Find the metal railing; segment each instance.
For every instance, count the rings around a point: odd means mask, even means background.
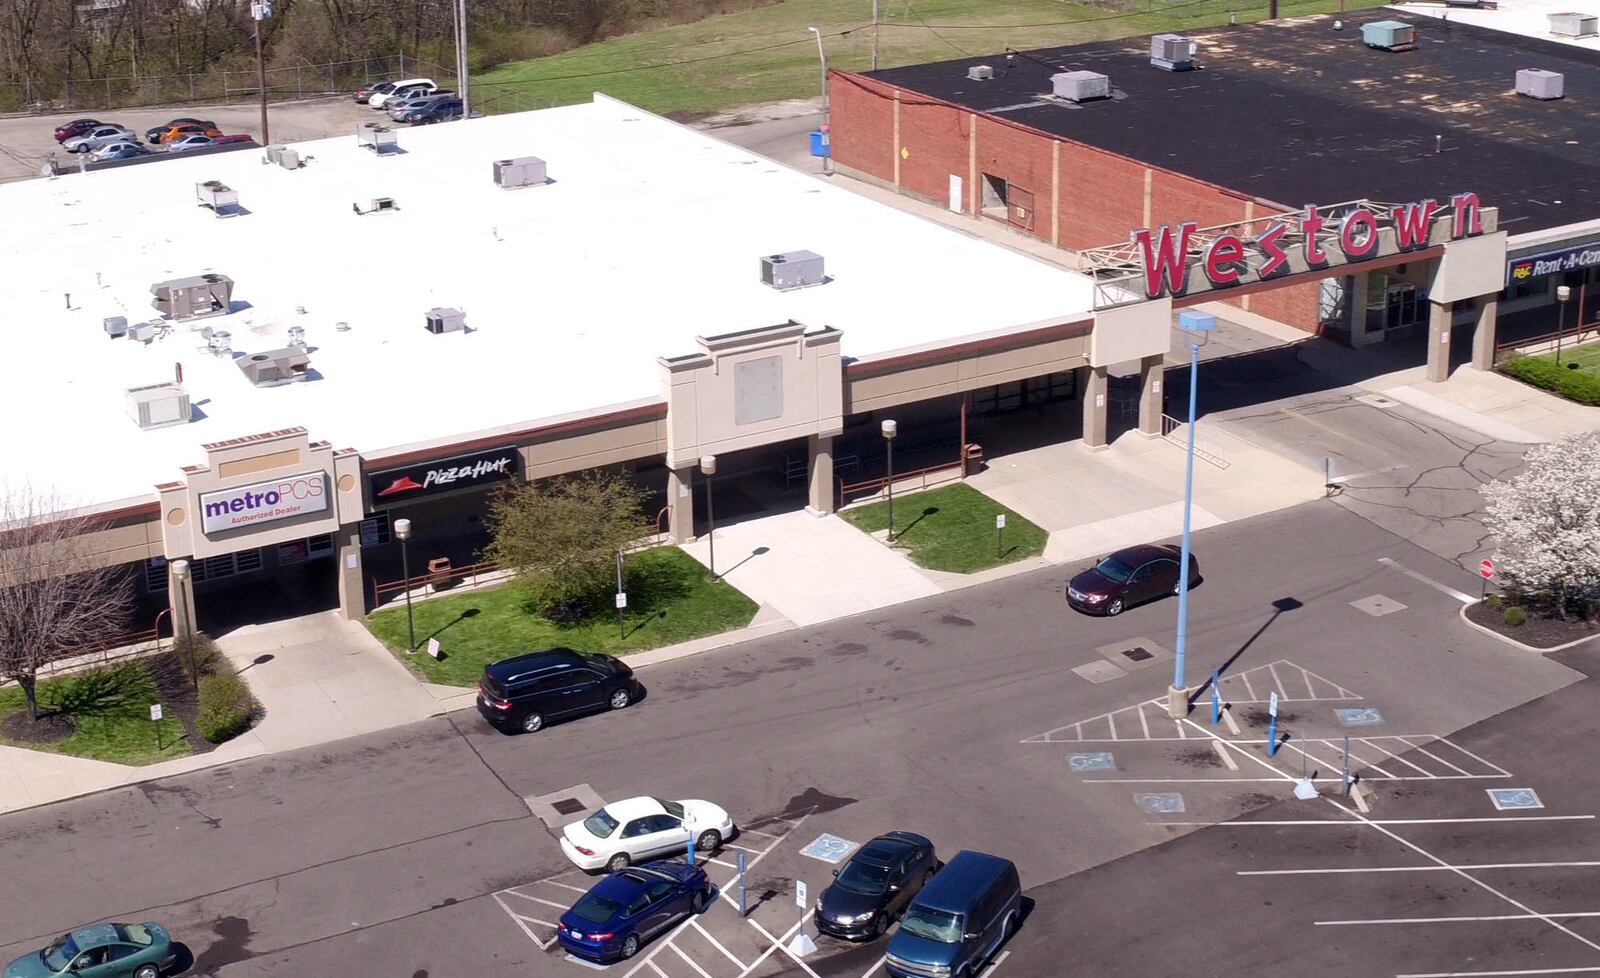
[[[384,598],[438,585],[443,582],[458,583],[465,579],[470,587],[479,583],[479,578],[499,571],[499,565],[493,560],[460,567],[452,566],[410,577],[381,583],[374,577],[372,588],[374,609],[386,603]]]
[[[964,474],[965,462],[965,451],[961,456],[954,460],[915,470],[894,473],[892,481],[896,486],[911,480],[918,480],[920,484],[916,487],[917,491],[928,489],[930,475],[952,471],[958,472],[957,478]],[[870,490],[874,494],[880,493],[891,480],[888,476],[876,478],[848,484],[840,477],[835,476],[838,494],[838,505],[841,509],[847,504],[851,496]]]
[[[1496,344],[1494,359],[1496,365],[1519,355],[1535,355],[1553,351],[1558,340],[1564,345],[1570,343],[1575,346],[1600,337],[1600,319],[1573,328]]]
[[[1162,438],[1186,451],[1188,447],[1187,434],[1179,435],[1178,431],[1186,427],[1188,423],[1164,414],[1162,414]],[[1226,470],[1231,464],[1225,459],[1200,447],[1197,439],[1194,451],[1196,456],[1220,469]]]
[[[39,675],[50,677],[95,668],[101,668],[113,663],[162,652],[162,624],[164,620],[170,621],[170,609],[163,609],[155,616],[151,629],[117,634],[78,647],[44,664],[38,671]]]

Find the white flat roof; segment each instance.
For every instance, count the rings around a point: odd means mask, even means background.
[[[296,144],[308,163],[297,172],[263,164],[263,152],[244,151],[0,185],[0,262],[6,284],[8,382],[0,387],[0,409],[9,420],[2,483],[27,481],[82,506],[151,498],[154,484],[178,479],[180,466],[204,462],[200,444],[301,425],[316,439],[372,453],[436,444],[662,398],[656,358],[696,352],[695,338],[795,321],[841,329],[845,356],[861,359],[1080,317],[1092,307],[1092,286],[1087,278],[921,219],[602,96],[588,104],[397,131],[401,153],[378,158],[349,136]],[[105,335],[103,317],[153,320],[151,284],[208,272],[234,279],[233,313],[184,323],[148,345]],[[255,353],[288,345],[287,329],[303,325],[315,379],[278,388],[254,388],[231,361],[207,354],[200,327],[227,329],[235,352]],[[173,379],[177,362],[200,421],[142,432],[126,412],[124,389]],[[759,282],[760,255],[799,250],[820,253],[833,282],[782,293]],[[547,160],[551,184],[511,191],[494,186],[492,161],[530,155]],[[223,219],[197,204],[195,184],[209,179],[230,185],[247,213]],[[434,306],[463,308],[470,333],[432,335],[423,326]],[[357,217],[351,206],[393,197],[398,212]]]
[[[1462,7],[1447,7],[1441,4],[1394,4],[1389,8],[1404,14],[1426,16],[1532,38],[1537,38],[1600,51],[1600,37],[1570,38],[1550,34],[1549,14],[1570,12],[1576,9],[1570,0],[1498,0],[1497,9]],[[1511,67],[1539,67],[1536,63]]]

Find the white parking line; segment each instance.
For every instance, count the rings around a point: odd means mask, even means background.
[[[729,842],[724,842],[722,846],[729,848],[753,854],[761,851]]]
[[[888,955],[884,954],[873,965],[862,974],[861,978],[869,978],[885,964]]]
[[[536,882],[542,882],[554,886],[580,893],[588,893],[587,889],[553,880],[544,880]],[[528,886],[533,884],[524,884]]]
[[[782,947],[782,943],[773,943],[750,965],[741,972],[738,978],[744,978],[757,968],[775,951]],[[779,940],[786,943],[813,915],[814,908],[806,912],[799,921],[794,924]]]
[[[738,967],[742,969],[745,967],[744,963],[734,955],[722,944],[705,929],[698,921],[693,921],[694,928],[724,955]]]
[[[1368,744],[1393,759],[1412,768],[1425,776],[1432,778],[1438,777],[1410,761],[1403,758],[1374,741],[1363,738],[1361,742]]]
[[[710,974],[707,972],[673,942],[669,941],[667,945],[685,962],[691,966],[702,978],[711,978]]]
[[[717,858],[706,856],[702,856],[703,861],[715,864],[727,868],[737,870],[737,865]]]
[[[787,933],[784,941],[780,942],[756,920],[748,918],[747,922],[756,928],[759,932],[787,955],[805,971],[812,978],[821,978],[812,968],[804,962],[802,958],[790,951],[787,945],[788,937]]]
[[[1474,604],[1478,599],[1441,583],[1427,576],[1408,568],[1389,558],[1379,558],[1378,562],[1391,567],[1412,578],[1428,585],[1466,604]]]
[[[661,978],[670,978],[670,976],[651,960],[647,959],[645,963]]]
[[[1504,823],[1552,821],[1592,820],[1598,817],[1592,813],[1574,815],[1498,816],[1451,818],[1395,819],[1377,819],[1362,823],[1329,819],[1289,820],[1258,820],[1217,823],[1197,821],[1189,822],[1164,822],[1158,824],[1169,825],[1215,826],[1222,828],[1261,826],[1321,826],[1347,828],[1360,828],[1369,825],[1458,824],[1467,823]]]
[[[541,904],[564,911],[570,908],[568,905],[524,894],[514,889],[504,891],[502,892],[527,900]]]
[[[1354,759],[1358,764],[1376,771],[1381,775],[1386,778],[1394,779],[1395,776],[1375,762],[1368,760],[1351,749],[1349,752],[1349,757]],[[1359,737],[1356,742],[1363,742]]]
[[[988,966],[980,975],[980,978],[990,978],[996,968],[1005,960],[1009,957],[1010,951],[1007,950],[1003,952],[992,962]]]
[[[1535,914],[1510,914],[1505,915],[1438,917],[1388,918],[1316,921],[1315,926],[1334,926],[1443,923],[1479,922],[1541,919]],[[1585,918],[1600,917],[1600,912],[1563,912],[1551,915],[1563,918]]]
[[[1229,770],[1235,771],[1239,770],[1237,763],[1232,757],[1222,741],[1213,741],[1213,746],[1216,752]]]
[[[531,922],[553,927],[554,925],[535,918],[525,917],[514,912],[501,900],[500,894],[493,894],[495,900],[519,928],[542,950],[548,949],[555,939],[553,935],[548,941],[542,940],[528,927],[526,922]]]
[[[1545,969],[1459,972],[1416,974],[1400,974],[1395,978],[1511,978],[1515,976],[1555,975],[1600,972],[1600,967],[1576,967],[1572,968],[1555,968]]]
[[[1466,872],[1492,870],[1559,868],[1591,868],[1600,866],[1600,861],[1575,861],[1469,864],[1454,865],[1447,863],[1401,840],[1397,840],[1428,858],[1436,860],[1433,865],[1369,867],[1344,867],[1272,870],[1235,871],[1238,876],[1280,876],[1378,873],[1393,872],[1455,872],[1464,876]],[[1596,950],[1600,950],[1600,945],[1596,945]]]
[[[741,834],[748,833],[762,836],[773,839],[780,839],[784,836],[774,834],[757,829],[740,826],[739,831]]]
[[[1433,759],[1456,771],[1461,774],[1470,776],[1466,770],[1449,762],[1425,749],[1414,744],[1409,740],[1403,737],[1399,737],[1398,739],[1420,753]]]

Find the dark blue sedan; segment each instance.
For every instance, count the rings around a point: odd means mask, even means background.
[[[575,955],[604,964],[633,957],[649,939],[689,915],[703,913],[713,893],[705,872],[698,866],[689,866],[685,862],[664,860],[628,868],[610,875],[595,885],[560,919],[556,935],[563,948]]]

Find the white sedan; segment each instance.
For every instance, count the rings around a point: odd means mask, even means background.
[[[692,833],[696,841],[696,852],[713,853],[736,832],[730,815],[719,806],[702,800],[671,801],[645,796],[608,804],[582,821],[564,826],[560,845],[566,856],[582,869],[619,871],[631,863],[685,851]]]
[[[84,134],[67,139],[61,144],[65,150],[72,153],[89,152],[111,144],[125,142],[137,144],[139,136],[131,130],[115,125],[102,125],[90,130]]]

